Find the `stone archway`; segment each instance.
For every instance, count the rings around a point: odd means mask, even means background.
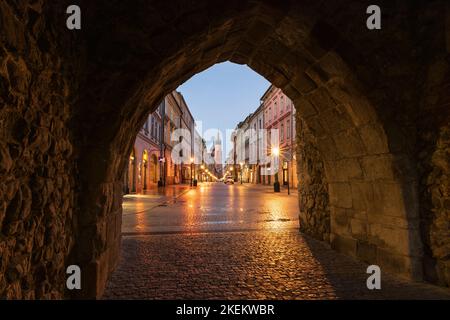
[[[426,215],[428,223],[443,231],[435,222],[434,203],[428,209],[421,206],[434,191],[424,188],[418,176],[418,166],[436,167],[429,157],[438,147],[426,148],[425,157],[415,158],[423,124],[418,115],[426,109],[433,125],[446,100],[421,100],[428,85],[448,86],[448,77],[433,78],[432,66],[438,62],[448,67],[448,53],[445,49],[445,27],[441,21],[428,25],[418,39],[411,21],[445,18],[444,1],[436,1],[433,7],[422,4],[409,5],[406,0],[395,6],[381,0],[385,16],[383,29],[377,33],[366,30],[363,19],[352,19],[364,15],[367,4],[326,3],[255,1],[225,1],[219,5],[206,0],[188,4],[182,1],[111,5],[110,1],[79,1],[84,13],[84,29],[69,34],[63,27],[64,4],[12,6],[9,1],[0,5],[6,32],[2,40],[1,97],[7,106],[0,115],[4,126],[1,146],[4,199],[0,222],[7,240],[0,242],[5,255],[0,274],[4,274],[7,268],[29,263],[32,255],[41,254],[41,262],[30,266],[26,280],[29,290],[22,289],[24,275],[1,281],[0,292],[9,297],[59,297],[63,295],[64,266],[73,263],[81,265],[84,272],[81,297],[99,297],[110,274],[117,264],[120,244],[122,178],[135,136],[149,111],[156,107],[162,97],[195,74],[218,62],[227,61],[248,65],[286,93],[297,107],[298,155],[301,230],[330,243],[334,248],[391,271],[415,278],[422,278],[422,247],[420,218]],[[444,241],[445,231],[426,243],[428,257],[440,266],[439,280],[448,283],[448,260],[432,243]],[[27,246],[18,251],[14,247],[35,237],[42,238],[49,233],[51,242],[39,241],[30,252]],[[44,225],[42,216],[56,211],[52,226]],[[20,163],[29,158],[36,164],[27,170],[20,169]],[[438,127],[426,126],[432,134],[449,125],[447,120]],[[25,46],[31,46],[39,54],[30,57]],[[438,203],[444,203],[448,194],[437,194]],[[50,261],[42,254],[48,251],[54,253]],[[440,176],[448,182],[441,168]]]

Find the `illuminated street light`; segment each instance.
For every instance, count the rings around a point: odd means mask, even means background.
[[[275,170],[274,171],[275,178],[274,187],[274,192],[280,192],[280,184],[278,180],[278,170]],[[277,169],[278,169],[278,164],[279,148],[275,147],[272,147],[272,154],[276,157],[275,160],[275,165],[273,166],[277,166]]]
[[[277,157],[279,156],[279,148],[275,147],[272,149],[272,153]]]
[[[190,175],[191,177],[190,186],[192,187],[194,185],[193,180],[193,166],[194,160],[192,156],[190,159],[190,167],[191,171]]]

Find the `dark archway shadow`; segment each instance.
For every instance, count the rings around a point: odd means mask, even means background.
[[[319,261],[321,273],[322,271],[330,283],[338,299],[354,299],[371,300],[375,299],[414,300],[432,300],[436,299],[441,300],[446,300],[450,299],[450,290],[423,282],[419,281],[414,281],[385,271],[381,268],[381,290],[369,290],[366,283],[368,278],[371,274],[367,274],[367,268],[370,264],[357,259],[348,255],[334,251],[329,245],[321,241],[314,239],[307,235],[301,234],[315,260]]]

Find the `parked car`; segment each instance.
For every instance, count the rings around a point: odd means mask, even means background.
[[[225,178],[224,179],[224,183],[227,184],[234,184],[234,179],[230,176]]]

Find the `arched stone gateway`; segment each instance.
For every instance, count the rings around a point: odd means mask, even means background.
[[[226,1],[77,1],[82,9],[82,31],[69,31],[65,27],[67,1],[50,2],[5,0],[0,3],[0,201],[0,296],[11,298],[45,298],[71,296],[64,288],[65,266],[79,264],[83,272],[81,297],[100,297],[109,275],[117,264],[120,244],[122,180],[135,136],[146,116],[165,95],[195,74],[219,62],[228,61],[248,65],[280,88],[295,102],[298,116],[298,155],[301,230],[330,243],[335,249],[399,274],[446,285],[450,283],[449,188],[449,102],[450,82],[448,26],[446,31],[446,1],[379,1],[383,16],[382,30],[370,31],[365,25],[367,2],[230,0]]]

